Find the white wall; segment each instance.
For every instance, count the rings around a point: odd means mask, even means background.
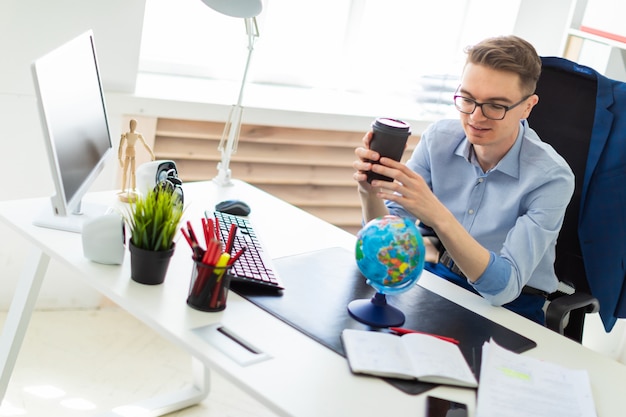
[[[7,186],[0,200],[53,195],[53,190],[36,105],[30,67],[32,61],[88,29],[94,30],[104,87],[109,91],[133,92],[136,75],[145,0],[54,0],[1,0],[0,5],[0,151],[2,168]],[[37,305],[39,308],[95,306],[100,300],[99,295],[75,279],[68,278],[64,267],[52,262]],[[0,226],[0,309],[7,309],[13,294],[16,283],[30,247],[5,225]],[[111,188],[116,175],[112,170],[116,164],[109,164],[109,169],[101,175],[95,188]],[[113,138],[119,138],[120,129],[114,116],[111,126]]]
[[[567,29],[569,28],[576,0],[521,0],[519,11],[514,30],[515,34],[529,41],[536,49],[539,55],[546,56],[561,56]]]

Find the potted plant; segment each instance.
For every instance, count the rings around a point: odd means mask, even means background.
[[[153,285],[160,284],[164,281],[171,257],[176,249],[174,240],[183,212],[183,204],[179,196],[168,188],[158,188],[138,197],[130,204],[125,216],[125,220],[130,231],[129,248],[131,256],[131,278],[136,282]]]

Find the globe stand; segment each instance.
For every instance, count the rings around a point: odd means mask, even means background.
[[[347,308],[350,315],[355,319],[360,322],[370,326],[380,328],[401,326],[405,320],[405,316],[403,312],[387,303],[385,294],[378,292],[369,300],[365,299],[355,300],[349,303]]]

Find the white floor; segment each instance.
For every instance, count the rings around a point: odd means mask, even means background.
[[[0,409],[0,416],[93,416],[116,407],[149,397],[157,393],[171,391],[182,387],[190,381],[190,358],[181,350],[123,311],[114,306],[95,310],[35,311],[33,316],[4,400]],[[274,417],[275,415],[253,399],[213,372],[211,376],[211,390],[208,398],[198,405],[168,415],[179,417]],[[0,330],[4,324],[6,313],[0,314]]]

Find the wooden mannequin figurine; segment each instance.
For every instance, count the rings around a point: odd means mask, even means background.
[[[153,162],[155,160],[155,156],[152,150],[145,141],[143,137],[140,133],[135,132],[137,123],[135,119],[130,119],[130,131],[121,135],[120,143],[118,153],[118,159],[123,171],[122,187],[119,196],[120,200],[124,202],[133,201],[137,194],[136,190],[135,159],[136,153],[135,146],[138,139],[144,147],[149,153]],[[130,174],[130,187],[127,186],[127,181]],[[124,158],[122,156],[124,152]]]

